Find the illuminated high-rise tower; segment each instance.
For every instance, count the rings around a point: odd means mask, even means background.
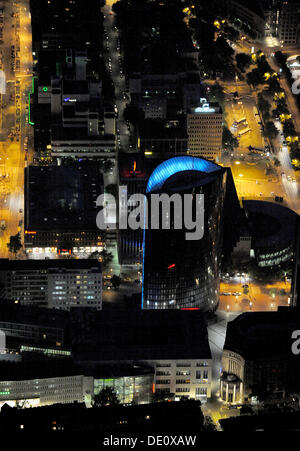
[[[204,222],[203,238],[196,240],[186,240],[187,229],[183,226],[180,230],[174,227],[174,210],[170,209],[170,230],[145,229],[143,245],[143,274],[142,305],[143,309],[164,309],[199,308],[205,311],[216,309],[219,301],[219,280],[223,235],[224,208],[226,193],[227,169],[206,160],[189,156],[171,158],[159,165],[153,172],[148,181],[147,187],[148,205],[152,194],[180,194],[182,198],[186,194],[193,194],[193,200],[197,198],[196,194],[204,194]]]
[[[217,104],[211,104],[207,103],[206,99],[201,99],[201,105],[198,107],[191,110],[187,115],[188,150],[188,154],[193,156],[202,157],[210,160],[219,161],[221,156],[222,146],[223,120],[223,115],[221,107]]]

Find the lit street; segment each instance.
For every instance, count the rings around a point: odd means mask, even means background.
[[[1,215],[0,219],[5,221],[6,231],[1,231],[0,254],[1,258],[9,256],[7,245],[10,235],[15,235],[18,231],[22,231],[24,204],[23,188],[24,182],[24,165],[31,160],[32,130],[28,123],[28,94],[31,84],[32,61],[31,42],[31,24],[28,0],[24,0],[14,3],[0,2],[4,10],[3,43],[0,47],[3,55],[3,69],[6,75],[6,94],[1,96],[1,112],[0,149],[0,201]],[[26,137],[28,137],[28,152],[24,150]]]
[[[114,2],[110,0],[102,10],[105,17],[104,23],[105,25],[105,31],[107,34],[104,44],[106,51],[105,62],[106,60],[106,66],[110,74],[115,87],[117,122],[117,132],[118,148],[128,151],[130,145],[130,130],[123,118],[123,113],[127,102],[130,103],[128,95],[126,91],[126,86],[125,75],[123,65],[123,58],[119,40],[119,34],[114,23],[114,15],[111,10],[111,7]]]
[[[266,311],[276,311],[278,306],[288,306],[290,297],[290,284],[283,282],[278,282],[270,283],[248,280],[244,281],[239,280],[223,281],[220,285],[220,302],[219,309],[223,311],[232,312]],[[248,288],[244,289],[244,285],[248,285]]]

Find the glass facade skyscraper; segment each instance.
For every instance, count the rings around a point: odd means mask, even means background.
[[[219,277],[222,251],[223,227],[223,214],[226,189],[227,170],[209,161],[199,158],[186,156],[173,158],[162,163],[152,174],[148,182],[147,189],[148,205],[152,194],[180,194],[182,198],[186,194],[193,194],[193,205],[195,209],[196,194],[204,194],[204,234],[201,240],[186,240],[186,228],[178,229],[174,228],[174,210],[171,209],[170,220],[170,230],[154,230],[150,228],[144,231],[143,252],[143,274],[142,305],[143,309],[184,309],[199,308],[204,311],[215,310],[218,304],[219,294]]]

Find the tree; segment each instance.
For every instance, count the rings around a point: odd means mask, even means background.
[[[234,50],[233,49],[228,43],[224,37],[221,36],[217,38],[217,39],[215,42],[217,49],[217,51],[227,59],[231,58],[234,54]]]
[[[121,284],[121,278],[119,276],[115,275],[113,275],[111,279],[111,283],[115,289],[119,288],[119,287]]]
[[[210,87],[209,95],[209,99],[210,101],[219,103],[222,107],[223,106],[225,99],[225,94],[223,88],[220,84],[216,82],[215,84]]]
[[[30,402],[27,400],[19,400],[17,401],[16,402],[16,408],[20,410],[22,409],[29,408],[30,408]]]
[[[116,405],[120,402],[114,389],[114,388],[109,387],[105,387],[98,394],[94,396],[94,401],[93,406],[96,407],[112,406]]]
[[[271,94],[275,94],[277,92],[281,89],[280,84],[277,77],[273,76],[275,77],[271,77],[268,81],[268,86],[269,84],[268,90]]]
[[[228,128],[227,126],[223,126],[223,130],[222,143],[224,149],[232,151],[235,149],[233,148],[237,148],[239,144],[238,140],[231,132]]]
[[[253,408],[249,405],[243,405],[240,410],[240,415],[251,415],[255,412],[253,412]]]
[[[250,55],[244,53],[240,53],[236,55],[236,61],[238,68],[242,71],[243,71],[251,65],[252,61]]]
[[[270,117],[270,113],[269,113],[271,105],[270,104],[264,97],[262,93],[259,93],[258,96],[258,107],[262,114],[264,118],[264,119],[268,119]]]
[[[113,256],[111,252],[109,252],[105,249],[104,248],[102,252],[96,251],[90,254],[89,258],[91,259],[95,259],[100,260],[101,263],[103,268],[107,268],[113,259]]]
[[[217,431],[216,425],[215,424],[210,416],[204,416],[203,429],[206,432],[213,432]]]
[[[270,121],[265,124],[264,135],[266,137],[270,139],[275,139],[279,133],[277,128],[276,127],[273,122]]]
[[[286,120],[283,125],[283,132],[285,137],[290,136],[295,136],[296,134],[294,125],[292,121],[293,120]]]
[[[279,160],[277,159],[279,158],[274,158],[273,163],[274,161],[274,166],[277,167],[279,167],[281,164]]]
[[[20,233],[15,234],[17,235],[11,236],[10,235],[10,240],[8,244],[7,242],[7,246],[10,252],[16,255],[18,252],[22,247],[21,238]]]
[[[262,83],[262,79],[259,70],[256,68],[249,72],[246,77],[247,81],[248,84],[251,85],[255,87]]]
[[[283,67],[286,63],[287,58],[281,51],[277,51],[276,53],[275,51],[275,58],[279,66]]]
[[[109,266],[113,259],[113,256],[111,252],[109,252],[105,249],[102,249],[104,250],[100,253],[100,257],[99,258],[102,264],[103,268],[105,268],[105,269]]]

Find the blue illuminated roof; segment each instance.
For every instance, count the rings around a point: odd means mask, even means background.
[[[148,193],[154,191],[158,190],[162,188],[166,180],[167,180],[176,173],[186,171],[190,171],[192,170],[207,173],[211,173],[219,171],[221,167],[210,161],[204,160],[205,159],[189,156],[181,156],[179,157],[175,157],[165,161],[156,168],[151,175],[148,181],[146,192]]]

